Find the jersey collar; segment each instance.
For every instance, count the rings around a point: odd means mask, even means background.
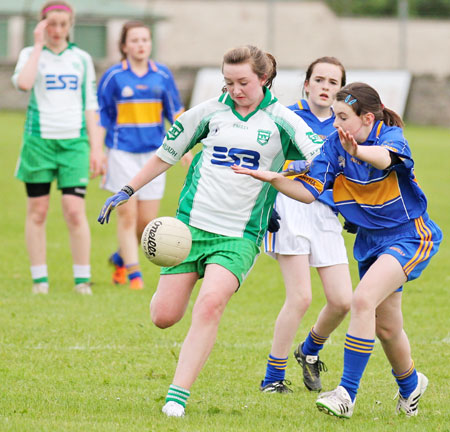
[[[68,46],[62,51],[59,53],[58,54],[54,52],[46,46],[44,45],[43,49],[47,51],[56,56],[60,56],[68,50],[74,48],[72,47],[77,46],[74,43],[70,42],[68,42]]]
[[[230,107],[235,115],[242,121],[246,121],[253,116],[258,110],[266,108],[277,101],[277,98],[272,95],[270,91],[267,87],[263,87],[264,97],[256,109],[251,113],[244,117],[238,113],[235,109],[235,104],[228,92],[223,93],[219,98],[219,102],[220,102]]]
[[[374,125],[366,141],[367,143],[371,142],[370,143],[376,142],[380,134],[384,124],[383,121],[377,121]]]

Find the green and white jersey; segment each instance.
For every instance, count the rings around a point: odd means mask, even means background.
[[[37,74],[28,105],[25,127],[25,133],[47,139],[66,139],[75,138],[86,135],[85,110],[98,110],[96,91],[95,71],[92,60],[89,54],[71,43],[63,52],[56,54],[44,47],[39,59]],[[26,47],[21,51],[12,80],[16,88],[18,75],[29,58],[34,47]]]
[[[163,145],[157,150],[157,155],[167,163],[174,164],[188,151],[198,143],[203,143],[203,149],[195,157],[191,165],[181,193],[177,217],[186,223],[206,231],[228,236],[249,238],[259,245],[264,236],[277,191],[269,184],[254,179],[248,176],[236,174],[230,167],[234,164],[253,169],[280,171],[286,159],[313,159],[320,151],[322,141],[307,125],[301,118],[278,102],[268,89],[265,89],[265,97],[257,109],[244,118],[234,110],[234,103],[228,93],[224,93],[219,99],[212,99],[196,106],[180,116],[167,133]]]

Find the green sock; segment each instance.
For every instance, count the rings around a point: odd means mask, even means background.
[[[41,277],[39,278],[33,279],[33,283],[48,283],[48,278],[46,275],[45,277]]]
[[[78,278],[76,277],[74,278],[75,284],[76,285],[83,283],[88,283],[90,282],[90,278]]]
[[[166,403],[170,401],[173,401],[183,406],[184,408],[186,405],[187,399],[188,399],[190,395],[190,391],[178,386],[171,384],[168,391],[166,398]]]

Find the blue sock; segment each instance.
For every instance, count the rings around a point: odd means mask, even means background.
[[[399,387],[399,392],[403,398],[407,399],[415,389],[417,387],[418,381],[417,371],[416,371],[414,362],[413,360],[411,367],[406,371],[400,374],[396,374],[394,370],[392,370],[392,373],[395,378],[397,383]]]
[[[347,390],[353,402],[355,400],[360,381],[374,347],[375,340],[371,340],[359,338],[347,334],[346,336],[344,354],[344,369],[340,384],[342,386]]]
[[[269,354],[265,378],[261,386],[265,386],[268,384],[273,382],[278,381],[284,380],[285,376],[285,372],[287,365],[288,357],[284,358],[277,358]]]
[[[329,337],[324,337],[317,335],[314,331],[312,327],[311,330],[304,342],[302,346],[302,351],[304,355],[308,355],[317,356],[320,350],[322,349],[328,338]]]
[[[123,267],[124,266],[124,262],[118,251],[111,255],[110,260],[111,262],[119,267]]]

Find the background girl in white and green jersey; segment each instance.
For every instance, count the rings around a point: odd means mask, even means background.
[[[259,252],[259,246],[264,236],[275,197],[275,190],[263,183],[235,175],[230,167],[235,164],[255,169],[262,167],[276,171],[281,170],[286,159],[312,159],[319,153],[322,142],[311,130],[301,118],[279,103],[269,90],[276,73],[276,63],[273,57],[252,46],[245,46],[228,51],[224,56],[222,69],[225,81],[224,94],[198,105],[181,115],[168,132],[162,145],[139,173],[120,191],[106,201],[98,220],[102,223],[107,222],[112,209],[125,202],[137,190],[174,164],[197,143],[202,143],[203,149],[194,157],[180,197],[177,217],[190,227],[193,240],[191,252],[184,262],[177,266],[162,269],[159,283],[150,305],[152,322],[160,328],[170,327],[183,317],[195,284],[202,277],[203,281],[193,309],[191,326],[182,346],[174,378],[167,395],[163,411],[166,415],[180,417],[185,414],[185,406],[191,387],[209,356],[215,341],[220,320],[226,305],[250,271]]]
[[[31,92],[27,113],[21,154],[17,166],[16,177],[25,183],[28,199],[26,219],[26,242],[30,259],[34,293],[47,294],[49,289],[46,259],[46,241],[45,226],[49,203],[50,184],[57,178],[57,186],[62,192],[62,204],[63,214],[69,230],[76,292],[90,295],[90,232],[86,216],[84,198],[90,170],[93,177],[101,173],[103,162],[102,142],[100,130],[96,123],[97,100],[94,67],[90,56],[69,42],[69,32],[73,23],[74,15],[72,7],[64,1],[52,1],[42,5],[40,20],[34,31],[34,45],[21,51],[12,81],[19,90]]]

